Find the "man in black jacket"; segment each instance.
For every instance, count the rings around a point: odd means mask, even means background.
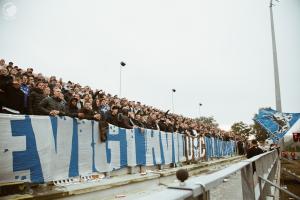
[[[260,148],[258,146],[257,140],[252,140],[251,143],[251,147],[248,149],[246,157],[248,158],[248,159],[263,153],[263,150]],[[253,170],[253,174],[256,170],[256,166],[254,161],[252,164]]]
[[[24,94],[20,89],[21,80],[18,78],[14,78],[16,79],[11,82],[13,83],[8,83],[2,91],[0,91],[1,94],[0,95],[1,99],[0,104],[0,111],[5,113],[18,114],[24,114]],[[1,106],[3,106],[2,109],[1,111]]]
[[[87,102],[84,105],[84,107],[78,111],[78,117],[81,119],[86,119],[91,120],[96,119],[94,120],[99,120],[101,119],[101,115],[99,113],[95,113],[92,109],[92,107],[91,103]]]
[[[42,100],[46,97],[43,90],[44,89],[44,85],[43,82],[37,82],[36,85],[36,87],[32,89],[32,90],[29,97],[29,114],[34,115],[39,115],[43,113],[40,111],[40,107],[39,105]]]
[[[257,140],[252,140],[251,142],[251,146],[248,150],[247,152],[247,156],[246,156],[248,159],[253,157],[255,156],[263,153],[263,150],[260,148],[258,146]]]
[[[68,116],[73,117],[78,117],[78,114],[79,110],[77,106],[78,99],[74,97],[73,97],[69,100],[68,104],[67,109],[66,107]]]

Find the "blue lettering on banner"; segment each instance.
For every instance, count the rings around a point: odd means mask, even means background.
[[[154,165],[158,164],[156,162],[156,157],[154,149],[154,147],[152,147],[153,163]],[[152,138],[155,137],[154,134],[154,130],[150,130],[150,134]],[[147,144],[149,144],[148,142]],[[148,134],[149,134],[149,133],[148,132]]]
[[[98,122],[90,121],[84,126],[78,125],[79,119],[64,117],[64,121],[57,117],[35,116],[30,117],[28,116],[0,114],[10,120],[12,136],[15,137],[22,136],[26,138],[26,150],[22,151],[12,151],[12,169],[4,169],[16,173],[11,176],[11,182],[16,179],[28,181],[35,183],[41,183],[60,178],[68,178],[99,171],[103,172],[121,168],[125,166],[166,164],[186,161],[186,156],[191,159],[194,153],[195,159],[199,159],[204,156],[203,151],[206,151],[206,158],[227,156],[235,153],[235,141],[223,141],[218,138],[203,137],[200,141],[205,144],[205,149],[196,149],[197,152],[190,153],[199,146],[199,139],[194,138],[195,142],[190,142],[191,138],[185,139],[185,135],[177,133],[167,133],[154,130],[135,128],[130,133],[125,129],[110,125],[106,142],[101,143],[99,140],[99,130],[96,126]],[[62,166],[60,172],[54,171],[49,167],[48,163],[56,162],[60,157],[66,159],[66,163],[58,166]],[[48,140],[42,141],[43,126],[48,127],[47,132]],[[68,136],[70,132],[69,142],[65,150],[63,139]],[[0,162],[7,162],[8,157],[0,157]],[[79,141],[85,134],[89,139]],[[129,145],[135,145],[135,150],[131,150]],[[4,127],[0,127],[0,133],[6,130]],[[8,146],[4,149],[17,149]],[[84,127],[83,132],[78,131]],[[5,179],[0,177],[0,182]],[[199,151],[201,156],[197,158]],[[53,159],[48,162],[47,159]],[[185,149],[188,151],[186,155]],[[79,122],[84,124],[84,121]],[[38,142],[43,142],[42,145]],[[9,143],[7,145],[14,145]]]
[[[127,166],[127,146],[126,133],[126,129],[122,128],[120,128],[116,127],[116,128],[118,131],[117,135],[114,131],[114,134],[113,135],[111,127],[109,130],[108,138],[107,140],[109,144],[109,142],[118,141],[120,146],[120,150],[119,154],[120,158],[119,157],[120,163],[120,167],[124,167]],[[108,146],[108,144],[107,145],[107,153],[108,151],[110,155],[106,157],[108,157],[108,163],[111,163],[112,159],[111,156],[111,151],[112,151]]]
[[[159,132],[159,138],[161,153],[161,164],[165,164],[164,149],[162,142],[162,134],[163,133]]]
[[[30,174],[31,176],[30,178],[32,182],[41,183],[45,182],[44,181],[38,152],[37,151],[35,136],[31,125],[31,119],[27,116],[26,115],[24,120],[11,120],[12,136],[25,136],[26,138],[26,151],[17,151],[13,152],[13,171],[16,172],[14,171],[30,170]],[[22,177],[23,181],[26,177]],[[2,161],[0,162],[4,162],[6,161]]]
[[[78,124],[76,119],[73,119],[73,131],[72,144],[72,148],[71,159],[69,169],[69,176],[72,177],[79,176],[78,158]]]
[[[57,117],[50,117],[52,127],[54,140],[56,154],[57,152]]]
[[[172,133],[172,163],[176,163],[175,156],[175,148],[174,139],[175,135],[174,137],[175,133]],[[177,140],[176,140],[177,142],[179,141]],[[177,137],[177,134],[176,135]]]
[[[136,128],[134,129],[135,133],[135,137],[136,153],[136,164],[139,165],[145,165],[146,163],[146,146],[145,137],[143,133],[141,132],[141,128]]]
[[[92,170],[93,172],[97,172],[97,170],[95,164],[95,144],[96,146],[95,139],[95,135],[94,131],[95,121],[92,121],[92,145],[91,143],[92,147],[92,163],[93,161],[92,166]],[[99,124],[97,123],[96,123],[97,125]]]

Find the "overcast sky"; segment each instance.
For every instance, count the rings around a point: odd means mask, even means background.
[[[122,73],[122,96],[165,110],[172,109],[171,89],[175,87],[174,102],[175,112],[190,117],[199,116],[199,101],[203,104],[200,114],[206,116],[213,116],[222,127],[226,128],[236,121],[252,122],[252,117],[260,107],[275,107],[273,64],[268,0],[119,0],[15,0],[0,0],[1,11],[0,20],[0,57],[13,62],[17,65],[25,68],[30,66],[46,75],[56,75],[66,81],[70,80],[104,90],[112,94],[119,94],[119,80],[120,60],[127,64]],[[283,112],[300,112],[300,0],[283,0],[274,7],[274,12]]]

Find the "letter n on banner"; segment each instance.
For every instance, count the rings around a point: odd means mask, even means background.
[[[205,141],[206,151],[206,159],[207,161],[210,157],[211,159],[211,141],[210,137],[205,137]]]
[[[168,133],[160,131],[161,152],[163,159],[162,158],[163,162],[162,164],[168,164],[172,163],[172,151],[173,147],[172,146],[173,144],[172,133]]]
[[[149,166],[153,165],[162,164],[161,153],[159,131],[155,130],[145,129],[146,141],[146,165]]]
[[[177,163],[179,159],[178,160],[179,156],[178,153],[179,155],[178,149],[179,151],[178,146],[178,133],[174,132],[171,136],[172,136],[172,163]]]

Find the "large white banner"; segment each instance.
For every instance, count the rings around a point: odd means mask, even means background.
[[[155,130],[141,129],[139,128],[131,129],[125,129],[110,125],[106,142],[100,142],[98,124],[96,121],[75,119],[67,117],[32,116],[0,114],[0,182],[7,182],[22,181],[27,182],[40,183],[76,177],[81,175],[85,176],[98,172],[107,172],[129,166],[146,165],[144,166],[175,163],[189,160],[193,157],[197,160],[205,157],[207,152],[210,157],[218,155],[230,155],[233,151],[235,146],[228,146],[230,142],[226,142],[225,149],[211,151],[212,144],[211,139],[203,138],[185,143],[185,136],[178,133],[168,133]],[[217,145],[213,148],[223,148],[223,145]],[[184,154],[187,150],[188,155]]]
[[[19,180],[38,183],[70,178],[82,175],[88,175],[94,172],[106,172],[129,166],[165,164],[175,163],[183,160],[185,156],[182,135],[177,133],[167,133],[154,130],[142,130],[138,128],[129,130],[110,125],[108,134],[108,138],[106,142],[100,142],[98,124],[96,121],[75,119],[67,117],[31,116],[0,114],[0,181],[2,182]]]

